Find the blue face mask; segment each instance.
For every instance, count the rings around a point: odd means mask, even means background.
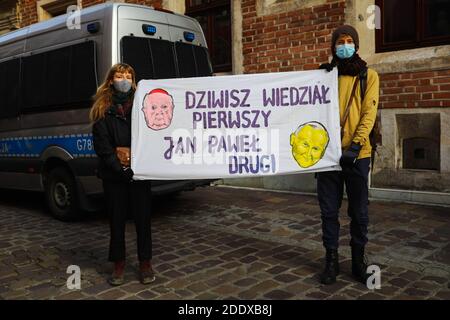
[[[343,45],[338,45],[336,48],[336,55],[341,59],[346,59],[350,58],[354,55],[355,51],[355,45],[353,44],[345,44]]]

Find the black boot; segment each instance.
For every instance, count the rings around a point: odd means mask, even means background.
[[[332,284],[336,282],[336,278],[339,273],[338,250],[328,249],[326,251],[326,264],[325,269],[321,275],[320,273],[320,282],[327,285]]]
[[[352,247],[352,274],[357,281],[360,282],[365,285],[367,284],[367,279],[369,278],[369,274],[367,272],[367,261],[365,256],[364,247],[358,247],[354,246],[356,247]]]

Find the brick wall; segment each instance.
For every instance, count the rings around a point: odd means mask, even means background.
[[[36,0],[19,0],[21,20],[21,27],[24,27],[34,23],[38,22]],[[156,8],[162,8],[162,0],[128,0],[127,3],[132,3],[144,5],[152,6]],[[106,2],[105,0],[82,0],[81,2],[83,7],[87,7],[98,4]]]
[[[288,12],[258,16],[256,12],[256,0],[242,0],[243,29],[242,34],[244,65],[244,73],[275,72],[316,69],[322,62],[327,62],[330,51],[331,34],[334,29],[345,22],[345,1],[330,1],[326,4]],[[450,107],[450,70],[445,71],[433,71],[384,74],[380,75],[381,89],[380,108],[446,107]],[[22,27],[37,22],[36,0],[20,0],[22,21]],[[125,2],[162,7],[162,0],[128,0]],[[86,7],[105,2],[104,0],[82,0],[82,6]]]
[[[18,13],[16,9],[16,2],[12,0],[3,0],[5,1],[0,1],[0,35],[6,33],[7,33],[19,27],[19,24]]]
[[[257,16],[256,9],[256,0],[242,0],[243,26],[243,49],[245,73],[291,71],[316,69],[322,62],[327,62],[330,51],[331,32],[345,21],[345,1],[330,1],[326,4],[289,12],[261,16]]]
[[[381,89],[380,104],[380,108],[403,108],[426,107],[450,107],[450,70],[445,70],[441,71],[433,71],[385,74],[380,75],[380,85]]]
[[[162,6],[162,0],[127,0],[126,3],[130,3],[143,5],[152,6],[155,8],[161,8]],[[104,0],[82,0],[82,5],[83,7],[87,7],[101,3],[107,2]]]
[[[21,20],[20,27],[24,27],[34,23],[38,22],[37,10],[36,1],[34,0],[20,0],[19,3],[20,12]]]

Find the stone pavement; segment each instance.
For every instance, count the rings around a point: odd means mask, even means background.
[[[55,220],[48,215],[38,193],[4,191],[0,196],[0,299],[446,299],[450,299],[450,209],[398,203],[371,201],[370,208],[369,261],[381,267],[381,290],[370,290],[350,278],[349,223],[344,202],[341,217],[341,273],[336,284],[327,287],[318,283],[317,274],[322,269],[324,251],[321,244],[321,229],[319,208],[315,197],[292,194],[221,187],[207,187],[183,193],[173,198],[161,198],[155,203],[153,217],[154,268],[158,279],[146,287],[137,281],[136,266],[135,232],[132,220],[127,224],[128,264],[126,271],[126,284],[113,288],[105,282],[113,266],[106,262],[109,236],[108,222],[104,214],[98,213],[80,222],[66,223]],[[69,290],[66,286],[67,275],[66,270],[69,265],[79,265],[82,275],[81,290]]]

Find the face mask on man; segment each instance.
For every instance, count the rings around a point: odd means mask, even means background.
[[[350,58],[354,55],[355,51],[355,44],[345,44],[341,45],[338,45],[336,48],[336,55],[341,59],[346,59]]]
[[[115,89],[120,92],[126,93],[130,90],[132,85],[131,82],[125,79],[123,80],[119,80],[121,81],[114,80],[113,84]]]

